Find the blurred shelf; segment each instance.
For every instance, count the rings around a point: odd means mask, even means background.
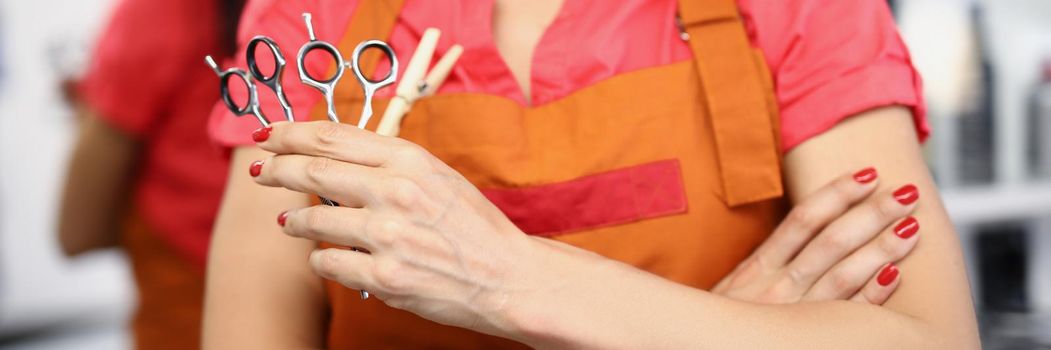
[[[1006,220],[1042,217],[1051,217],[1051,181],[1040,183],[1031,183],[1008,186],[993,186],[965,187],[949,189],[942,192],[942,196],[951,218],[956,225],[967,225]]]
[[[978,315],[983,348],[990,350],[1005,349],[1044,349],[1051,348],[1051,332],[1046,331],[1051,328],[1051,313],[1026,313],[978,310]]]

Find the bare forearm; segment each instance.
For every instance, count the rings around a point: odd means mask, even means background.
[[[322,285],[317,277],[310,272],[305,263],[308,255],[314,246],[313,242],[290,238],[281,234],[275,218],[284,210],[308,205],[307,196],[280,189],[271,189],[253,185],[246,171],[250,162],[266,154],[258,149],[240,149],[234,152],[230,177],[214,230],[207,274],[203,343],[205,349],[250,348],[256,349],[317,348],[323,344],[323,314]]]
[[[839,174],[866,166],[879,168],[882,190],[891,191],[906,184],[914,184],[920,193],[915,216],[921,227],[920,240],[915,251],[899,264],[902,272],[900,286],[881,308],[849,302],[828,302],[773,306],[744,303],[672,283],[620,264],[574,273],[577,279],[564,285],[565,290],[528,305],[520,312],[511,307],[511,323],[525,330],[511,329],[512,336],[525,335],[521,340],[536,345],[569,347],[670,348],[864,348],[868,347],[937,348],[978,348],[978,335],[959,246],[952,225],[938,197],[937,190],[924,164],[908,110],[890,107],[860,114],[796,148],[786,158],[786,186],[792,200],[799,201]]]
[[[91,249],[115,245],[118,239],[119,224],[131,185],[132,175],[139,147],[135,140],[101,121],[98,117],[89,113],[82,122],[67,174],[58,227],[61,245],[66,255],[74,255]]]
[[[963,349],[974,347],[973,338],[945,333],[928,323],[882,307],[844,301],[779,305],[745,303],[673,283],[619,263],[593,265],[579,275],[590,276],[588,281],[567,284],[553,297],[521,305],[509,305],[508,310],[511,337],[538,348],[592,349],[775,348],[780,349],[922,347]]]

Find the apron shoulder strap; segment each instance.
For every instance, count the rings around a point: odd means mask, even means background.
[[[392,31],[405,0],[359,0],[358,4],[343,36],[335,45],[345,56],[350,54],[359,43],[371,39],[386,39]],[[355,101],[360,100],[363,93],[360,85],[353,81],[353,76],[344,76],[344,81],[337,85],[335,93],[337,98],[346,96]],[[382,57],[379,50],[366,50],[361,58],[361,71],[366,76],[371,76],[376,69]],[[327,115],[325,103],[322,99],[310,112],[310,120],[327,120]],[[350,106],[345,104],[337,103],[336,107],[339,115],[357,115],[347,110]],[[334,75],[336,68],[334,64],[329,68],[327,77]],[[381,109],[378,114],[382,115]]]
[[[778,197],[783,193],[780,171],[780,154],[777,134],[779,129],[772,115],[777,111],[766,100],[772,92],[763,82],[766,66],[757,63],[754,50],[751,46],[735,0],[679,0],[679,14],[691,48],[712,124],[727,204],[731,207]]]

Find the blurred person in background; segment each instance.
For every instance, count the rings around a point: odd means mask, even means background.
[[[62,248],[69,255],[77,255],[93,249],[121,245],[130,257],[139,293],[139,304],[133,320],[136,347],[147,349],[187,349],[198,347],[204,280],[203,269],[212,226],[223,188],[227,165],[220,152],[209,142],[204,125],[218,94],[214,73],[205,68],[201,58],[208,53],[230,56],[235,47],[235,35],[243,0],[199,0],[175,1],[126,0],[121,2],[97,46],[88,71],[79,88],[83,116],[67,178],[59,226]]]

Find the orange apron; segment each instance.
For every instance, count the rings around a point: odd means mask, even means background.
[[[122,236],[122,244],[129,257],[137,286],[138,304],[132,320],[135,349],[196,349],[200,347],[200,336],[203,306],[204,274],[202,270],[170,245],[139,216],[133,215],[126,224]]]
[[[776,104],[768,70],[760,52],[751,47],[734,0],[680,0],[680,16],[695,59],[636,71],[610,78],[545,105],[528,107],[498,96],[468,93],[444,94],[419,100],[404,120],[400,136],[422,146],[463,174],[526,233],[550,237],[633,265],[679,283],[706,290],[715,284],[767,237],[783,214]],[[375,300],[360,301],[357,291],[327,281],[331,315],[327,347],[343,349],[420,348],[481,349],[523,347],[514,342],[431,322],[407,312],[393,309]],[[346,52],[365,39],[388,37],[403,1],[363,0],[360,4],[339,47]],[[361,107],[361,90],[356,84],[342,84],[337,91],[337,111],[342,115],[356,115]],[[378,62],[377,54],[364,57],[364,72],[373,72]],[[324,106],[317,106],[311,115],[314,120],[325,120]],[[377,101],[378,112],[384,110],[387,101]]]

